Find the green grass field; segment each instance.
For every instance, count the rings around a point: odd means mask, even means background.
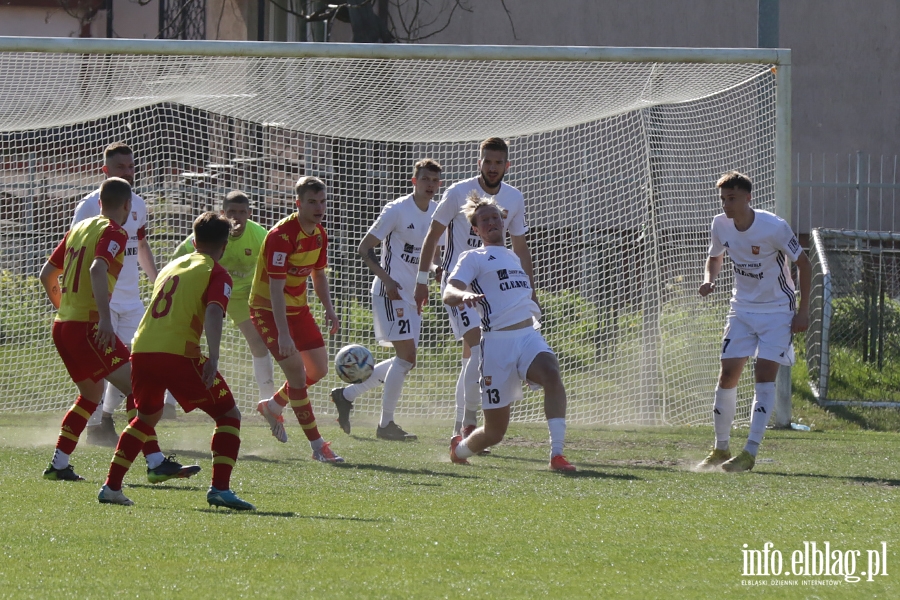
[[[0,598],[90,597],[193,598],[252,597],[303,598],[714,598],[737,597],[822,598],[900,597],[897,434],[841,426],[834,415],[821,432],[769,431],[754,472],[737,475],[692,472],[692,466],[706,454],[712,427],[648,429],[569,428],[566,454],[581,470],[568,476],[548,472],[546,427],[514,424],[507,441],[469,466],[451,465],[447,456],[447,424],[402,422],[421,439],[407,444],[376,441],[373,421],[354,420],[354,435],[346,437],[327,416],[322,431],[348,463],[335,467],[312,462],[308,445],[295,424],[286,445],[276,443],[260,419],[248,416],[232,489],[259,509],[251,514],[209,509],[204,498],[212,466],[207,452],[212,425],[202,414],[164,423],[158,428],[162,447],[204,467],[196,479],[148,485],[141,457],[126,480],[125,493],[137,503],[132,508],[97,504],[96,497],[112,451],[81,445],[72,458],[85,483],[47,482],[40,475],[52,453],[61,414],[0,415],[0,505],[2,512]],[[807,542],[828,543],[848,557],[859,551],[856,575],[867,569],[867,551],[887,548],[887,574],[849,584],[842,576],[744,576],[744,549],[762,550],[767,541],[784,556],[783,570],[791,570],[791,556]],[[743,444],[745,429],[736,431],[734,445]]]

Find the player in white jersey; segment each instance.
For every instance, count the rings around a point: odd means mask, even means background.
[[[144,306],[140,298],[138,263],[153,283],[157,274],[154,257],[146,236],[147,228],[147,211],[145,201],[133,192],[131,214],[123,226],[129,237],[126,248],[123,266],[110,301],[110,308],[113,326],[117,335],[128,348],[144,312]],[[88,421],[86,442],[90,444],[113,447],[119,442],[112,417],[113,413],[125,399],[118,389],[107,382],[102,408],[98,408]],[[114,142],[104,150],[104,164],[101,171],[108,177],[119,177],[134,185],[135,163],[132,150],[123,142]],[[99,188],[83,199],[76,207],[71,225],[100,214]]]
[[[470,223],[483,242],[484,247],[464,252],[450,274],[443,295],[443,301],[450,306],[479,306],[481,310],[481,358],[477,367],[480,374],[480,395],[484,416],[484,426],[476,429],[464,439],[458,434],[452,437],[450,445],[451,462],[467,465],[467,458],[503,440],[509,424],[511,404],[522,398],[522,382],[544,388],[544,408],[550,434],[551,450],[550,469],[556,471],[576,471],[562,454],[565,434],[566,392],[561,380],[556,355],[533,325],[542,312],[535,301],[531,275],[524,268],[516,254],[505,247],[504,222],[501,208],[494,198],[484,198],[473,189],[464,211]]]
[[[502,138],[490,138],[480,143],[479,176],[458,182],[446,190],[436,210],[422,249],[422,255],[430,255],[435,249],[441,236],[446,232],[444,256],[442,263],[443,276],[441,287],[442,295],[446,288],[448,275],[455,267],[461,252],[482,246],[480,241],[462,211],[470,192],[474,191],[483,197],[495,197],[504,210],[504,233],[509,232],[513,252],[518,256],[528,277],[532,279],[533,265],[527,242],[528,227],[526,223],[524,198],[519,190],[502,182],[510,163],[507,143]],[[477,413],[480,402],[477,367],[480,351],[480,334],[477,311],[464,305],[446,306],[454,336],[463,340],[462,369],[456,385],[456,401],[457,411],[453,434],[461,433],[465,437],[475,429]],[[419,311],[428,300],[427,284],[429,265],[419,264],[415,297]]]
[[[727,316],[722,344],[720,372],[714,398],[713,416],[715,433],[715,445],[709,454],[697,467],[702,470],[722,469],[731,473],[751,470],[775,403],[775,381],[780,365],[792,365],[794,361],[792,335],[807,330],[811,271],[810,263],[788,223],[774,214],[751,208],[752,181],[745,175],[732,171],[723,175],[717,182],[723,209],[713,220],[704,280],[698,292],[703,298],[713,291],[715,280],[722,267],[725,252],[729,253],[734,273],[734,285],[730,310]],[[750,356],[755,356],[755,394],[752,407],[749,436],[743,451],[732,458],[729,448],[730,433],[736,410],[737,386],[744,366]],[[800,287],[800,300],[798,309],[789,262],[797,264]]]
[[[432,159],[426,158],[415,163],[412,181],[414,188],[413,193],[388,203],[359,245],[358,252],[375,276],[371,287],[375,335],[381,346],[394,346],[396,357],[377,363],[372,375],[364,382],[332,390],[331,397],[338,410],[340,427],[349,434],[351,429],[349,414],[353,403],[362,393],[383,383],[382,410],[376,436],[381,439],[401,441],[414,441],[418,437],[408,433],[394,422],[394,413],[407,375],[414,366],[421,327],[421,316],[415,303],[414,292],[416,277],[422,257],[422,243],[436,207],[433,197],[440,186],[441,165]],[[374,248],[381,244],[381,261],[377,260]],[[435,256],[434,251],[425,262],[433,264]]]

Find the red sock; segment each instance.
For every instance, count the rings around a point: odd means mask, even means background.
[[[73,405],[66,414],[62,422],[56,448],[66,454],[71,454],[76,447],[80,436],[84,429],[88,420],[98,405],[98,403],[92,402],[79,395]]]
[[[289,402],[289,398],[288,391],[289,387],[287,381],[284,384],[273,397],[274,401],[283,408],[287,406]]]
[[[129,421],[133,420],[137,415],[137,410],[135,401],[133,393],[126,396],[126,415]]]
[[[122,484],[124,478],[148,437],[155,436],[155,428],[135,417],[121,434],[110,468],[105,484],[111,489],[115,491],[121,490]]]
[[[288,387],[288,395],[290,399],[290,405],[306,435],[309,441],[313,441],[322,437],[318,431],[313,409],[307,395],[307,388],[305,387],[298,390]]]
[[[221,417],[216,422],[216,428],[212,439],[211,446],[213,461],[212,486],[219,490],[230,490],[230,477],[237,458],[240,446],[240,419]]]

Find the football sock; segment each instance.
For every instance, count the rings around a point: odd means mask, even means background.
[[[750,426],[750,432],[748,438],[748,444],[743,448],[755,456],[759,446],[765,433],[766,427],[772,414],[775,402],[775,393],[776,384],[773,382],[756,383],[754,401],[752,407]],[[752,442],[754,447],[750,447]]]
[[[149,469],[154,469],[161,465],[164,461],[165,457],[161,451],[148,452],[146,448],[147,441],[152,436],[148,436],[143,448],[142,450],[144,454],[147,465]],[[156,439],[155,433],[152,437]],[[156,443],[158,449],[158,442],[157,444]]]
[[[253,356],[252,360],[255,379],[259,388],[260,400],[265,400],[270,398],[275,394],[274,383],[274,369],[271,357],[267,354],[262,357]]]
[[[150,436],[155,436],[155,428],[135,417],[128,425],[120,436],[105,484],[113,491],[121,490],[123,478],[130,468],[134,460],[140,452],[145,440]]]
[[[269,400],[269,408],[272,413],[281,416],[283,408],[287,406],[289,402],[289,395],[288,393],[289,385],[286,380],[283,385]]]
[[[105,411],[101,407],[102,403],[100,403],[91,415],[86,424],[86,426],[91,427],[95,426],[100,425],[103,417],[106,416]],[[109,416],[111,417],[111,413]]]
[[[74,450],[77,445],[80,436],[86,426],[88,420],[97,407],[97,403],[92,402],[79,395],[73,405],[66,414],[62,422],[60,432],[56,446],[61,452],[66,454],[66,463],[60,467],[54,466],[54,468],[65,468],[68,464],[68,457]]]
[[[402,393],[402,389],[407,375],[414,365],[407,361],[395,356],[393,363],[386,376],[383,389],[381,419],[379,425],[381,427],[386,427],[388,423],[394,420],[394,413]]]
[[[167,390],[165,396],[164,404],[166,405],[175,406],[177,405],[177,401],[171,393],[171,392]]]
[[[385,382],[394,360],[393,358],[382,361],[375,365],[372,375],[362,383],[349,385],[344,388],[344,396],[346,400],[352,402],[365,392]]]
[[[715,448],[719,450],[728,450],[731,430],[736,410],[737,388],[723,389],[717,386],[715,390],[713,413],[715,436]]]
[[[308,398],[306,386],[297,391],[286,385],[290,404],[293,411],[306,436],[309,441],[320,439],[321,435],[317,429],[317,425],[312,406]]]
[[[476,412],[482,407],[481,396],[480,381],[481,359],[481,349],[479,344],[471,349],[471,356],[465,368],[464,397],[465,408],[467,412]],[[464,418],[463,425],[475,425],[475,421],[469,421]]]
[[[563,454],[564,438],[565,440],[566,423],[565,418],[552,418],[547,420],[550,437],[551,453],[551,457]]]
[[[466,444],[467,444],[467,440],[462,440],[457,446],[455,450],[456,456],[461,459],[466,459],[474,455],[474,452],[471,451]]]
[[[216,426],[211,443],[211,449],[213,458],[212,487],[221,490],[230,489],[230,477],[237,458],[240,446],[240,419],[231,418],[222,416],[216,420]]]
[[[109,382],[106,382],[105,391],[103,401],[103,411],[111,414],[115,412],[115,410],[121,406],[126,397],[124,394]]]
[[[319,437],[318,439],[314,440],[309,440],[311,448],[315,452],[321,449],[325,442],[323,438]]]
[[[55,469],[65,469],[69,464],[69,454],[65,453],[61,451],[57,448],[55,451],[51,461],[51,466]]]
[[[464,397],[465,369],[469,359],[463,358],[461,361],[461,370],[456,385],[455,393],[456,409],[456,420],[454,428],[454,434],[458,433],[461,430],[465,415],[465,401]]]
[[[133,394],[130,394],[125,398],[126,414],[129,422],[133,420],[137,416],[137,412],[136,405]],[[104,410],[105,413],[105,407]]]

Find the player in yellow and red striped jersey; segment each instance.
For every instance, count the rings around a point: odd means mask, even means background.
[[[250,297],[251,319],[261,337],[285,374],[287,381],[273,397],[258,404],[258,410],[267,420],[274,436],[281,442],[287,441],[282,414],[283,408],[290,404],[313,450],[313,458],[322,462],[344,462],[330,448],[330,443],[324,441],[318,429],[306,389],[327,375],[328,355],[322,335],[309,309],[306,288],[308,279],[312,277],[315,293],[324,306],[326,323],[332,335],[338,332],[340,324],[332,304],[329,286],[325,271],[327,264],[327,235],[321,224],[326,212],[326,188],[324,182],[315,177],[307,176],[300,179],[295,186],[297,212],[282,220],[267,234],[257,265]]]
[[[79,396],[64,418],[53,458],[44,475],[45,479],[74,481],[83,480],[69,464],[69,457],[74,450],[90,416],[102,399],[105,378],[125,394],[131,395],[129,350],[115,335],[109,307],[109,300],[122,266],[128,235],[122,227],[131,210],[131,186],[125,179],[109,177],[100,187],[101,215],[81,221],[69,231],[42,268],[40,279],[52,303],[58,310],[52,332],[54,343],[69,373],[79,390]],[[175,477],[187,477],[199,470],[197,466],[185,467],[164,457],[154,436],[146,446],[145,453],[148,463],[148,477],[156,476],[160,482]]]
[[[232,278],[218,262],[224,252],[232,224],[226,217],[208,211],[196,219],[193,225],[196,252],[173,260],[160,272],[154,287],[153,298],[138,327],[132,346],[132,380],[138,412],[120,436],[106,481],[98,496],[98,502],[127,505],[134,503],[121,492],[123,479],[147,438],[155,435],[155,428],[162,415],[166,390],[170,392],[187,413],[199,407],[217,423],[211,445],[213,457],[212,485],[207,494],[208,504],[242,510],[252,510],[254,506],[237,497],[230,489],[230,477],[239,452],[241,416],[227,383],[217,371],[224,315],[231,295]],[[201,356],[200,339],[205,330],[210,357]]]

